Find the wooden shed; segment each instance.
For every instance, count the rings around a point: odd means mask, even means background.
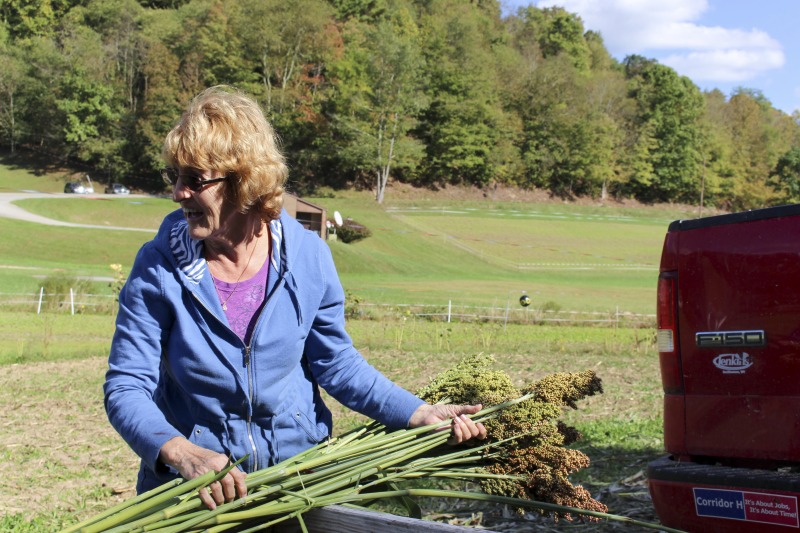
[[[323,240],[327,240],[327,213],[325,208],[309,202],[289,193],[284,193],[284,207],[288,213],[297,220],[307,229],[317,232]]]

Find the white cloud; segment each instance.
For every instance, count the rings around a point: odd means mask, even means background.
[[[756,78],[766,71],[781,67],[784,60],[783,54],[779,51],[758,51],[730,48],[730,49],[693,52],[686,54],[674,54],[662,57],[659,61],[695,81],[737,82]]]
[[[753,79],[767,71],[782,67],[786,61],[780,44],[765,32],[758,29],[727,28],[701,25],[694,22],[709,8],[706,0],[578,0],[542,0],[536,3],[537,7],[560,6],[580,16],[586,28],[600,32],[610,52],[619,59],[631,53],[652,57],[697,81],[741,82]]]

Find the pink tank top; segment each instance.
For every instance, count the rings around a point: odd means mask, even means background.
[[[221,303],[225,303],[225,313],[231,328],[245,343],[249,343],[259,312],[265,301],[267,284],[270,267],[269,256],[256,275],[249,279],[243,280],[238,283],[228,283],[217,279],[213,279]]]

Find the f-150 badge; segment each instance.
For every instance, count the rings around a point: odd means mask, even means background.
[[[714,358],[713,363],[716,367],[722,370],[724,374],[732,374],[730,373],[740,374],[753,365],[753,364],[748,353],[743,352],[742,354],[735,353],[721,354]]]
[[[697,332],[695,336],[696,338],[696,344],[698,348],[732,347],[741,346],[766,346],[766,335],[764,330],[745,330],[741,331],[719,331]]]

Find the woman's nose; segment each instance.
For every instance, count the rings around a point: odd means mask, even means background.
[[[189,189],[185,187],[182,180],[178,179],[173,187],[172,194],[172,201],[178,203],[190,197],[191,193]]]

